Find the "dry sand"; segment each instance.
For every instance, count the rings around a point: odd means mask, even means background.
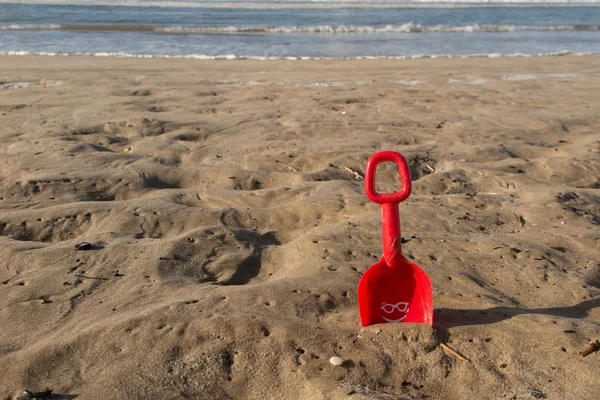
[[[0,58],[0,399],[13,399],[25,390],[40,391],[50,387],[63,398],[96,399],[595,399],[600,391],[600,351],[582,358],[578,351],[600,336],[600,57],[319,61],[215,61],[66,57],[4,57]],[[370,154],[383,149],[401,151],[411,163],[414,194],[400,207],[405,255],[423,267],[432,280],[435,304],[434,329],[422,325],[389,324],[360,329],[355,290],[362,273],[382,255],[379,207],[366,199],[360,175]],[[392,190],[399,185],[390,168],[380,169],[381,190]],[[439,347],[443,342],[470,360],[461,360]],[[335,354],[347,361],[338,368],[328,362]],[[76,251],[76,243],[92,242],[92,250]]]

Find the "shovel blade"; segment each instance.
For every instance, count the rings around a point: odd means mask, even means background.
[[[363,327],[380,323],[403,322],[422,323],[432,326],[433,314],[433,307],[432,288],[429,278],[419,266],[403,258],[393,267],[388,266],[383,258],[379,262],[370,267],[364,274],[359,283],[358,290],[358,300],[361,322]]]

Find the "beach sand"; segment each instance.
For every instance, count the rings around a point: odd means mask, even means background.
[[[600,57],[425,59],[418,60],[222,61],[72,57],[2,57],[0,68],[0,399],[13,399],[24,391],[52,389],[66,398],[109,399],[594,399],[600,390],[600,351],[583,358],[578,351],[600,337]],[[399,150],[409,161],[413,182],[413,195],[400,206],[404,255],[426,270],[434,289],[434,325],[386,324],[361,329],[357,305],[357,285],[364,271],[382,256],[380,207],[366,199],[361,176],[369,156],[379,150]],[[379,190],[394,191],[401,185],[388,164],[378,170]],[[469,360],[461,360],[441,347],[442,342]],[[328,362],[335,354],[347,361],[340,367]],[[88,250],[75,249],[81,241],[92,244]]]

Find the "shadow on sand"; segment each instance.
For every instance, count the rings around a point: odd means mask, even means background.
[[[434,309],[434,329],[446,330],[450,328],[462,326],[482,325],[500,322],[509,319],[517,315],[528,314],[534,314],[572,318],[584,318],[588,316],[590,310],[600,307],[600,298],[584,301],[576,305],[567,307],[537,308],[532,309],[513,307],[496,307],[485,309],[458,309],[446,308]]]

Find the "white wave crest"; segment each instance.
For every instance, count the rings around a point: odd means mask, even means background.
[[[534,57],[575,56],[596,56],[600,53],[587,52],[573,53],[569,51],[530,54],[520,53],[503,54],[499,53],[488,53],[464,55],[418,55],[396,56],[368,56],[346,57],[320,57],[298,56],[257,56],[228,54],[216,55],[198,54],[164,55],[137,54],[118,52],[99,52],[95,53],[87,52],[62,53],[48,52],[35,52],[22,50],[24,51],[0,51],[0,56],[87,56],[106,57],[129,58],[154,58],[177,59],[218,60],[320,60],[387,60],[438,58],[489,58]]]
[[[106,31],[149,32],[172,34],[316,34],[379,34],[402,33],[463,33],[486,32],[543,31],[600,31],[600,25],[494,25],[478,24],[459,26],[437,25],[425,25],[410,22],[400,25],[366,26],[345,25],[333,26],[327,25],[305,26],[228,26],[194,27],[175,26],[171,27],[157,27],[141,25],[61,25],[57,24],[43,25],[25,24],[21,25],[17,24],[0,25],[0,31],[15,30],[81,30]]]
[[[372,26],[347,26],[343,25],[337,26],[324,25],[310,26],[244,26],[184,27],[158,27],[153,30],[157,32],[185,34],[204,33],[268,33],[291,34],[301,33],[322,34],[374,34],[397,33],[430,33],[434,32],[447,33],[498,32],[531,31],[562,31],[585,30],[600,30],[600,25],[545,25],[541,26],[529,25],[491,25],[479,24],[459,26],[435,25],[429,26],[407,22],[409,23],[398,25]]]
[[[21,25],[15,24],[12,24],[8,25],[0,25],[0,30],[57,30],[61,28],[61,26],[56,24],[50,25],[39,25],[27,24]]]

